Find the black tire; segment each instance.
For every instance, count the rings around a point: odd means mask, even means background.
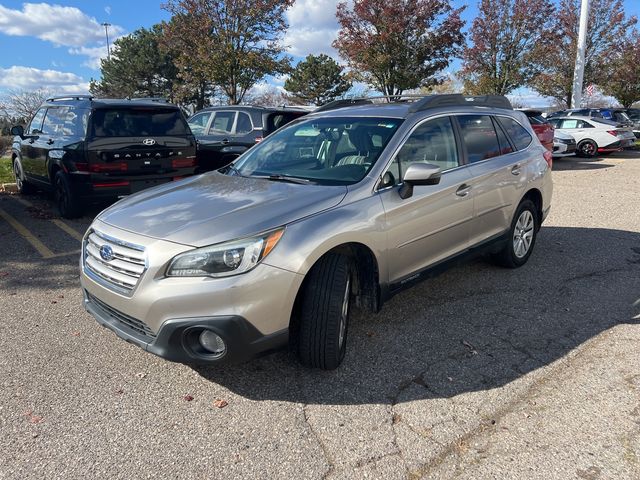
[[[36,188],[26,180],[22,167],[20,159],[17,156],[13,161],[13,171],[16,182],[17,190],[20,194],[28,195],[36,192]]]
[[[540,223],[537,210],[533,202],[528,199],[524,199],[519,205],[514,216],[508,236],[507,242],[503,249],[494,256],[494,260],[500,265],[509,268],[518,268],[525,264],[532,253]],[[530,234],[530,241],[524,253],[520,247],[525,248],[526,244],[526,236],[528,239]],[[526,223],[526,228],[520,228],[524,225],[518,221]],[[530,217],[531,221],[530,227],[527,221]]]
[[[54,177],[55,200],[60,215],[64,218],[76,218],[82,215],[82,207],[78,201],[70,183],[68,176],[63,171],[57,171]]]
[[[598,151],[598,147],[596,143],[592,140],[582,140],[577,146],[577,154],[582,157],[589,158],[594,157]]]
[[[349,258],[339,254],[329,253],[319,260],[309,273],[302,295],[297,346],[297,354],[302,364],[309,367],[330,370],[337,368],[343,360],[345,353],[351,301],[352,275],[352,266]]]

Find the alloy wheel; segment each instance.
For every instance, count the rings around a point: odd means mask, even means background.
[[[535,225],[533,215],[530,210],[524,210],[519,216],[514,229],[513,240],[513,247],[515,256],[520,259],[526,256],[530,249],[533,239]]]

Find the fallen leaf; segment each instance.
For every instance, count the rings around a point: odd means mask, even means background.
[[[30,423],[36,424],[41,422],[43,421],[43,417],[36,415],[31,415],[29,421],[30,419]]]
[[[188,402],[192,401],[194,398],[194,397],[188,394],[187,394],[183,396],[183,400],[187,401]]]
[[[71,333],[71,335],[76,337],[80,336],[80,332],[79,331],[75,331]]]
[[[228,404],[228,402],[222,399],[217,399],[213,402],[213,406],[217,408],[221,409],[227,406]]]
[[[369,337],[371,337],[375,336],[375,332],[368,331],[367,333],[366,331],[366,335]]]
[[[147,375],[148,374],[144,372],[143,372],[136,373],[136,376],[141,379],[146,377]]]
[[[64,298],[64,295],[62,294],[57,297],[59,298]]]
[[[116,394],[123,394],[124,392],[125,391],[121,388],[119,388],[113,392]]]
[[[0,272],[0,278],[9,276],[9,273],[7,272]]]
[[[57,304],[57,301],[55,300],[51,300],[51,304]]]

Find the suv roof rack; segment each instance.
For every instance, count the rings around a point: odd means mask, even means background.
[[[412,113],[432,108],[451,106],[460,106],[473,105],[497,108],[512,109],[511,103],[505,96],[499,95],[471,96],[467,96],[460,94],[446,94],[428,95],[405,94],[401,95],[393,95],[369,97],[356,98],[335,100],[319,107],[313,112],[321,112],[349,106],[368,104],[373,104],[377,100],[389,99],[389,103],[406,102],[413,102],[408,111]]]
[[[506,109],[513,110],[512,106],[510,102],[505,96],[501,95],[467,96],[460,94],[442,94],[438,95],[429,95],[416,102],[408,109],[412,113],[421,111],[432,108],[452,106],[464,106],[471,105]]]
[[[146,101],[162,103],[168,103],[167,99],[163,97],[135,97],[133,98],[127,97],[127,100],[134,101]]]
[[[92,100],[94,97],[91,95],[66,95],[62,96],[57,96],[51,97],[46,99],[47,102],[61,101],[66,100]]]

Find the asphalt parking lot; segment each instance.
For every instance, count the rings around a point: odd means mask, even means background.
[[[356,313],[352,320],[347,357],[342,367],[334,372],[307,371],[284,351],[241,365],[223,368],[195,368],[166,362],[120,340],[99,325],[82,309],[78,277],[79,239],[91,220],[90,216],[71,222],[54,217],[47,196],[0,196],[0,478],[407,478],[521,478],[638,479],[640,470],[640,152],[625,152],[591,160],[568,158],[554,162],[554,205],[528,264],[519,270],[504,270],[479,259],[419,285],[393,298],[377,316]]]

